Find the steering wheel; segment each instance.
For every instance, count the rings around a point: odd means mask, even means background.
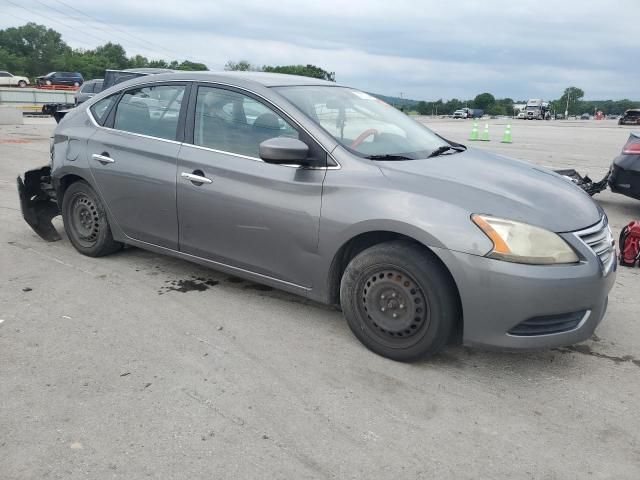
[[[361,145],[364,141],[367,138],[372,135],[374,135],[374,136],[379,134],[378,130],[374,129],[368,129],[363,132],[354,140],[350,146],[350,148],[354,149]]]

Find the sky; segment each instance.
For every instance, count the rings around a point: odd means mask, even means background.
[[[0,0],[0,28],[24,24],[26,20],[46,25],[60,32],[67,43],[75,48],[91,48],[109,41],[123,44],[129,56],[140,54],[150,58],[189,60],[205,63],[210,70],[222,70],[227,61],[245,59],[257,65],[313,64],[334,72],[339,83],[371,92],[420,100],[469,99],[483,92],[514,99],[541,98],[549,100],[559,98],[566,87],[576,86],[585,90],[585,99],[640,99],[640,0],[510,0],[420,0],[332,0],[267,2],[262,0],[113,0],[92,2],[69,0]]]

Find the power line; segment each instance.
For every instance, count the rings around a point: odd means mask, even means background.
[[[57,0],[59,3],[93,21],[103,24],[111,30],[107,31],[98,26],[97,28],[111,36],[115,37],[112,30],[120,32],[124,35],[133,38],[138,46],[154,54],[159,49],[166,52],[177,60],[181,57],[196,62],[200,60],[190,56],[180,54],[149,41],[135,36],[86,13],[60,0]],[[32,15],[36,15],[47,20],[63,26],[72,31],[80,33],[106,43],[112,42],[112,40],[96,35],[78,27],[73,26],[58,19],[44,14],[39,11],[17,3],[11,0],[5,0],[15,7],[20,8]],[[68,14],[69,13],[49,5],[41,0],[35,0],[36,2],[54,12],[77,23],[84,25],[81,20]],[[86,38],[80,39],[74,35],[64,34],[69,37],[83,44],[86,43]],[[154,50],[139,43],[143,42],[154,47]],[[28,22],[32,21],[11,15],[20,20]]]
[[[4,12],[2,13],[13,17],[21,21],[28,23],[30,22],[30,20],[22,18],[23,17],[15,16],[17,15],[10,13]]]
[[[54,19],[36,11],[28,8],[22,5],[16,3],[11,0],[5,0],[9,3],[14,6],[22,9],[33,15],[37,15],[51,22],[57,23],[63,26],[72,30],[73,31],[77,31],[85,35],[91,36],[103,42],[106,40],[86,32],[82,30],[64,23],[56,19]]]
[[[166,52],[177,60],[181,57],[196,62],[200,61],[190,56],[182,55],[146,40],[141,39],[120,29],[96,18],[64,2],[58,0],[58,2],[74,11],[79,13],[93,21],[101,23],[110,29],[109,32],[98,26],[97,28],[106,33],[112,37],[116,37],[111,30],[117,31],[134,39],[139,48],[142,48],[154,55],[158,49],[162,50]],[[88,32],[84,29],[74,26],[42,13],[38,10],[16,3],[11,0],[5,0],[15,7],[20,8],[32,15],[36,15],[47,20],[63,26],[72,31],[80,33],[98,40],[104,43],[111,43],[112,39],[106,39],[93,33]],[[49,5],[40,0],[34,0],[39,4],[54,12],[79,24],[84,25],[80,20],[64,11]],[[83,44],[86,44],[86,38],[82,39],[73,35],[65,34],[66,37],[71,38]],[[140,40],[155,48],[153,50],[141,44]],[[20,20],[28,22],[32,21],[12,15]],[[124,41],[131,42],[129,39]]]
[[[66,19],[67,17],[77,22],[77,23],[81,23],[76,20],[65,12],[45,3],[40,0],[34,0],[44,7],[48,8],[48,9],[61,15]],[[89,35],[93,36],[93,38],[96,38],[102,42],[111,42],[111,40],[107,40],[103,38],[90,33]],[[87,33],[79,29],[77,29],[86,35]],[[69,25],[68,25],[66,26],[70,28],[75,28]],[[67,24],[62,24],[65,25]]]
[[[157,50],[158,49],[163,50],[173,56],[181,56],[178,53],[168,49],[158,44],[156,44],[140,37],[138,37],[118,28],[114,25],[106,22],[84,12],[79,9],[68,4],[60,0],[56,2],[94,21],[102,24],[106,26],[111,30],[114,30],[133,39],[137,42],[143,42]]]
[[[15,7],[21,8],[31,15],[36,15],[43,18],[49,22],[55,22],[57,21],[46,16],[13,2],[12,0],[4,0]],[[82,43],[86,42],[86,39],[82,40],[80,37],[76,37],[73,35],[65,34],[65,36],[74,39],[79,42]],[[12,15],[12,16],[28,23],[30,23],[34,20],[28,20]],[[75,28],[65,25],[60,22],[57,22],[62,24],[67,28],[71,28],[72,30],[76,30]]]
[[[39,0],[34,0],[42,5],[78,23],[83,24],[83,22],[65,12],[47,4]],[[108,31],[98,26],[93,26],[90,28],[96,28],[106,33],[111,37],[115,37],[112,31]],[[143,45],[142,47],[146,50],[153,53],[153,51]],[[109,39],[108,42],[112,42]]]

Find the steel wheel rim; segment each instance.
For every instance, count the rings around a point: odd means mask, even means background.
[[[430,322],[430,310],[427,297],[412,276],[399,267],[389,265],[370,268],[363,274],[358,284],[359,299],[358,303],[361,316],[371,336],[381,343],[389,347],[405,348],[418,342],[424,335],[428,329]]]
[[[100,224],[98,211],[96,206],[91,198],[84,194],[76,194],[73,199],[70,210],[70,215],[72,226],[72,230],[77,240],[85,247],[92,247],[97,242]]]

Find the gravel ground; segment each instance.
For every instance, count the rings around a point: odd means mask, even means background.
[[[354,339],[338,311],[178,260],[135,249],[97,260],[79,255],[66,240],[50,244],[39,239],[21,219],[14,178],[22,171],[48,162],[48,138],[55,125],[50,120],[28,119],[25,126],[0,128],[0,433],[0,479],[205,478],[337,478],[636,479],[640,478],[640,288],[640,269],[622,269],[610,298],[609,314],[590,341],[570,349],[514,354],[451,347],[435,359],[414,364],[399,364],[371,354]],[[627,138],[629,129],[609,121],[513,122],[513,144],[499,144],[505,121],[491,121],[492,141],[472,145],[544,165],[575,168],[600,179]],[[615,233],[632,218],[640,219],[640,202],[607,192],[596,196],[607,212]],[[420,118],[437,132],[466,144],[471,122]]]

